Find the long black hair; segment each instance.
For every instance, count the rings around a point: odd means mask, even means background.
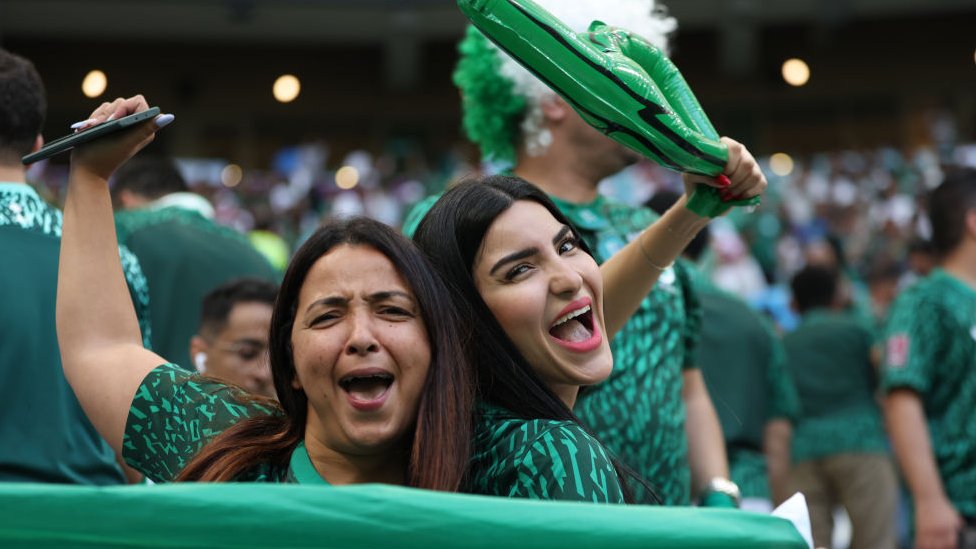
[[[505,332],[479,293],[473,275],[475,259],[482,247],[484,237],[494,221],[517,201],[526,200],[540,204],[558,221],[578,233],[573,225],[545,193],[537,187],[517,177],[498,175],[463,182],[446,192],[435,204],[418,226],[414,239],[449,283],[473,326],[478,326],[477,337],[472,338],[468,346],[469,357],[476,365],[479,399],[505,408],[521,419],[546,419],[572,422],[586,429],[565,402],[554,393],[535,371]],[[631,478],[642,484],[653,494],[654,490],[628,468],[614,460],[614,465],[621,479]],[[626,482],[621,481],[626,500],[631,503],[632,498]],[[579,248],[592,255],[580,239]]]
[[[471,424],[474,395],[471,367],[463,351],[466,335],[446,284],[413,243],[379,221],[359,217],[329,222],[313,234],[295,254],[285,274],[274,306],[269,337],[270,361],[274,383],[283,413],[244,420],[220,435],[204,449],[181,474],[178,480],[232,480],[261,462],[286,467],[291,453],[304,436],[308,404],[305,392],[292,386],[296,375],[291,342],[299,295],[309,271],[318,260],[339,245],[365,246],[380,252],[390,261],[414,293],[431,348],[431,362],[420,398],[414,432],[408,444],[410,449],[406,483],[411,486],[444,491],[457,491],[462,484],[470,454]]]

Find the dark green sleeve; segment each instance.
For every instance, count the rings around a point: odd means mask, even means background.
[[[692,279],[688,272],[689,267],[680,260],[675,262],[674,267],[675,274],[680,284],[684,303],[685,317],[683,328],[683,336],[684,357],[682,367],[684,369],[698,368],[698,348],[701,335],[702,315],[702,309],[700,301],[694,288]]]
[[[515,477],[507,496],[535,499],[581,501],[597,503],[624,503],[619,479],[607,453],[603,446],[575,424],[550,422],[550,426],[540,431],[531,439],[526,441],[522,449],[515,456]]]
[[[412,238],[422,220],[440,197],[440,195],[433,195],[426,198],[414,205],[403,223],[401,231],[407,238]]]
[[[935,370],[940,363],[944,354],[941,343],[948,333],[953,333],[943,322],[952,316],[946,311],[942,311],[928,300],[918,299],[912,294],[906,294],[894,304],[888,318],[882,372],[882,386],[887,392],[899,388],[909,388],[923,394],[930,389]]]
[[[126,462],[155,482],[165,482],[173,480],[199,450],[222,432],[242,419],[256,415],[274,413],[273,409],[254,402],[248,402],[244,391],[187,371],[174,364],[163,364],[150,372],[137,390],[127,420],[123,442],[123,456]]]

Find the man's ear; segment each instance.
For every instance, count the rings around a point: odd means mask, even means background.
[[[115,195],[120,209],[133,209],[141,207],[145,205],[149,202],[146,198],[139,194],[133,192],[128,189],[122,189]]]
[[[30,152],[32,153],[36,152],[42,148],[44,144],[44,140],[42,135],[38,134],[35,139],[34,144]]]
[[[969,209],[966,213],[964,220],[966,233],[971,239],[976,240],[976,209]]]
[[[543,99],[540,103],[540,108],[545,118],[548,123],[559,123],[565,120],[573,108],[560,97],[556,95],[553,95]]]

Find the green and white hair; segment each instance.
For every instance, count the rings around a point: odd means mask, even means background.
[[[452,77],[461,92],[463,127],[468,137],[479,146],[484,160],[514,165],[520,144],[530,156],[544,153],[553,139],[543,124],[542,103],[556,95],[553,91],[508,55],[500,50],[475,28],[469,25],[466,35],[459,44],[460,59]],[[533,0],[577,32],[584,32],[594,20],[633,31],[664,51],[668,52],[668,35],[677,28],[677,21],[668,15],[662,6],[655,6],[655,0]]]

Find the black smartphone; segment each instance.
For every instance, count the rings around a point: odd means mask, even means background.
[[[22,164],[27,165],[45,159],[105,135],[120,131],[158,115],[161,110],[157,107],[152,107],[147,110],[97,125],[65,136],[45,144],[42,148],[35,152],[22,157]]]

